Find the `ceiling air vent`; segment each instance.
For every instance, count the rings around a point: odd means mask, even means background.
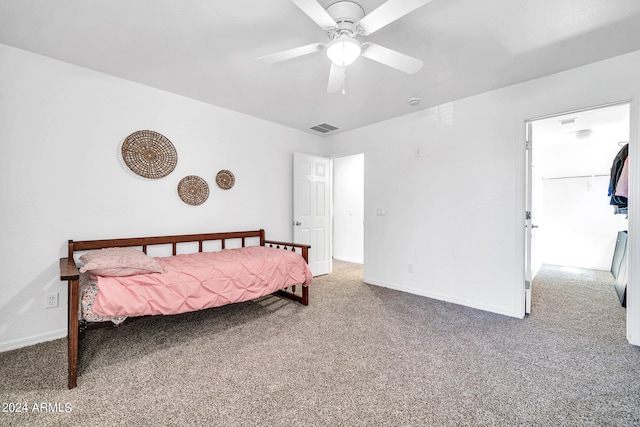
[[[329,124],[323,123],[309,128],[318,132],[325,133],[339,129],[336,127]]]

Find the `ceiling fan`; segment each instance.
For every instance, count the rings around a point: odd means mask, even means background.
[[[315,0],[290,0],[296,5],[327,33],[330,39],[330,43],[315,43],[263,56],[258,59],[275,63],[326,50],[327,55],[331,60],[327,92],[331,93],[340,92],[345,93],[345,85],[346,67],[354,62],[358,57],[362,56],[399,70],[409,74],[414,74],[422,68],[424,61],[370,42],[361,42],[357,40],[359,36],[368,36],[383,27],[426,4],[432,0],[388,0],[370,13],[365,15],[363,8],[357,3],[350,1],[339,1],[330,5],[325,9]]]

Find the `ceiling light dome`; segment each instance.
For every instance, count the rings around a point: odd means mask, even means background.
[[[581,129],[577,131],[576,130],[575,137],[578,139],[587,139],[592,136],[594,132],[593,131],[592,129]]]
[[[360,55],[362,51],[360,43],[352,37],[343,34],[332,41],[327,49],[327,55],[335,65],[341,66],[343,67],[352,64]]]

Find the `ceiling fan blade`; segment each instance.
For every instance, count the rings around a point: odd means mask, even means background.
[[[396,51],[384,47],[373,43],[368,43],[363,45],[363,49],[362,56],[399,70],[409,74],[414,74],[421,69],[423,65],[423,61]]]
[[[272,63],[274,63],[291,59],[313,53],[320,51],[324,49],[324,44],[320,43],[316,43],[307,45],[274,53],[256,58],[259,60],[263,60]]]
[[[337,28],[337,24],[335,21],[319,3],[315,0],[290,0],[295,4],[317,24],[325,30],[333,29]]]
[[[327,93],[336,93],[342,91],[344,92],[344,87],[345,67],[335,65],[332,61],[329,75],[329,79],[327,89]]]
[[[368,14],[358,22],[360,27],[364,32],[364,36],[370,34],[426,4],[432,0],[389,0]]]

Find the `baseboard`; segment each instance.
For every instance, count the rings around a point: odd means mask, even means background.
[[[25,347],[41,343],[58,339],[63,338],[67,336],[67,329],[65,328],[47,333],[25,338],[8,342],[0,343],[0,353]]]
[[[364,278],[364,282],[368,284],[379,286],[408,293],[446,302],[460,305],[468,307],[511,317],[522,318],[522,316],[511,311],[505,310],[500,307],[492,306],[484,304],[478,304],[477,302],[460,298],[451,297],[450,295],[442,294],[409,287],[401,286],[395,284],[377,280]]]
[[[341,261],[359,264],[363,264],[363,260],[361,259],[353,259],[346,257],[334,257],[336,256],[332,257],[336,260]]]

